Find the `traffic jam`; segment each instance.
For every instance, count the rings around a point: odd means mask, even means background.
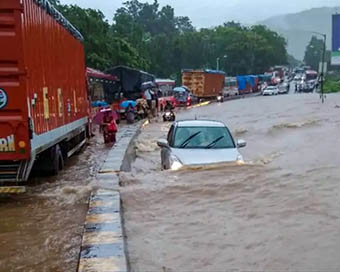
[[[211,247],[215,257],[224,248],[231,255],[236,254],[231,248],[240,242],[234,237],[230,238],[224,228],[226,218],[233,222],[232,228],[237,232],[246,229],[261,238],[263,248],[270,242],[263,232],[270,220],[264,225],[255,221],[255,214],[248,214],[246,196],[254,192],[265,195],[253,188],[255,181],[263,184],[270,192],[276,190],[263,174],[279,179],[293,175],[284,171],[290,167],[300,170],[299,166],[291,166],[285,152],[295,145],[302,144],[292,136],[296,130],[314,130],[326,117],[317,119],[314,107],[311,119],[294,122],[289,119],[289,108],[280,111],[281,105],[299,107],[296,98],[312,104],[312,96],[301,94],[320,92],[320,74],[307,66],[292,68],[282,65],[274,66],[261,74],[231,76],[217,69],[187,68],[178,71],[180,78],[161,78],[151,73],[132,67],[116,65],[103,71],[86,66],[84,37],[49,1],[27,0],[0,0],[0,219],[0,239],[3,248],[0,252],[0,271],[20,271],[39,271],[40,266],[45,271],[129,271],[130,264],[133,271],[178,271],[181,266],[175,248],[169,254],[174,266],[169,263],[160,268],[161,261],[144,261],[165,258],[165,245],[172,244],[174,240],[187,239],[189,246],[178,249],[187,264],[210,250],[208,244],[216,240],[213,233],[222,229],[234,245],[221,241]],[[151,257],[143,255],[144,241],[150,246]],[[240,214],[246,214],[253,227],[250,231]],[[235,211],[225,211],[227,197]],[[207,213],[208,209],[196,210],[199,205],[210,208],[217,213]],[[196,257],[193,250],[196,244],[203,245]],[[237,180],[251,183],[241,189]],[[274,159],[284,157],[281,167]],[[230,189],[230,195],[221,194],[224,188]],[[277,116],[278,123],[274,123],[270,116]],[[241,249],[243,253],[256,244]],[[222,261],[217,259],[216,264],[220,269]],[[275,168],[264,168],[273,162]],[[191,223],[181,222],[186,216]],[[277,203],[270,202],[271,207],[277,208]],[[263,260],[261,254],[256,255],[257,260]],[[230,263],[238,265],[235,257]],[[166,227],[160,225],[159,221],[166,222]],[[44,23],[36,24],[36,17]],[[205,259],[206,271],[210,267]],[[210,218],[213,225],[206,225]],[[215,201],[205,202],[210,197]],[[184,230],[178,234],[179,226]],[[198,267],[187,265],[194,270]],[[177,196],[181,202],[175,203]],[[259,121],[270,120],[264,124]]]

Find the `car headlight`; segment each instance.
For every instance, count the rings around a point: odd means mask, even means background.
[[[177,157],[173,156],[171,156],[170,160],[170,164],[171,170],[175,171],[180,170],[183,166],[183,165]]]
[[[240,165],[243,165],[244,164],[244,160],[242,155],[240,154],[239,154],[236,159],[236,163]]]

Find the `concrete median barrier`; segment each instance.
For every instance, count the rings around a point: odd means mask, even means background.
[[[104,188],[102,189],[94,190],[90,196],[89,207],[84,228],[80,255],[78,267],[78,272],[124,272],[128,271],[128,264],[125,246],[121,206],[121,202],[119,190],[119,179],[118,175],[122,168],[126,167],[131,163],[126,161],[130,156],[125,155],[132,151],[129,150],[130,144],[138,134],[140,129],[144,125],[141,123],[130,126],[122,127],[117,134],[117,143],[110,151],[102,167],[96,176],[96,180],[93,185],[98,188]]]

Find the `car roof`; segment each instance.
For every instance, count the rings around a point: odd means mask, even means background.
[[[180,121],[177,121],[176,123],[177,127],[225,127],[225,125],[223,122],[210,120],[184,120]]]

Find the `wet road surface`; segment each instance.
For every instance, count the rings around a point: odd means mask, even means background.
[[[90,145],[79,154],[67,161],[66,169],[55,177],[46,177],[32,178],[29,183],[28,194],[0,199],[0,272],[20,271],[31,272],[38,272],[42,271],[51,272],[76,271],[83,230],[83,226],[87,211],[87,200],[91,190],[97,184],[91,183],[104,160],[109,148],[104,145],[102,139],[91,139]]]
[[[243,271],[340,271],[340,246],[340,178],[340,136],[340,95],[328,95],[323,106],[317,94],[295,94],[237,100],[195,109],[177,115],[178,119],[199,118],[222,120],[227,124],[237,139],[243,138],[249,145],[240,151],[246,160],[246,165],[214,169],[188,170],[176,172],[160,171],[160,151],[155,143],[158,138],[165,138],[169,125],[154,123],[145,129],[136,141],[137,157],[131,172],[121,174],[124,215],[129,255],[132,271],[229,271],[233,269]]]

